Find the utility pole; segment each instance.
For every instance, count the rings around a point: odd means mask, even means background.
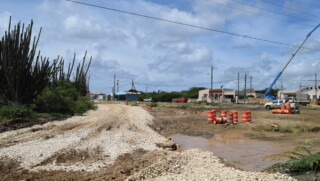
[[[133,79],[132,80],[132,89],[135,90],[136,90],[135,87]]]
[[[114,80],[113,93],[113,99],[115,99],[115,90],[116,92],[115,87],[115,83],[116,75],[114,73]]]
[[[240,84],[239,82],[240,78],[240,75],[238,71],[238,87],[237,96],[237,100],[236,100],[238,104],[239,102],[239,90],[240,86],[239,88]]]
[[[252,76],[250,76],[250,93],[252,93]]]
[[[213,89],[213,66],[211,66],[211,89]]]
[[[315,72],[315,98],[318,99],[317,92],[317,74]]]
[[[301,82],[300,83],[300,92],[302,88]]]
[[[117,80],[117,92],[119,92],[119,80]]]
[[[244,103],[245,105],[246,93],[246,84],[247,74],[245,74],[245,79],[244,92]]]

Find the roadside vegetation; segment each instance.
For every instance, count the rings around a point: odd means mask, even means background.
[[[94,108],[93,103],[89,101],[87,94],[89,90],[88,78],[87,74],[91,63],[91,59],[86,64],[86,52],[82,62],[77,65],[74,72],[76,57],[74,54],[73,61],[65,68],[64,59],[59,56],[51,62],[48,57],[43,57],[37,47],[41,32],[41,28],[37,37],[32,36],[33,21],[25,28],[24,24],[19,23],[11,29],[11,18],[7,29],[0,41],[0,120],[19,118],[35,118],[39,116],[62,116],[67,115],[82,114],[88,110]]]
[[[202,87],[193,87],[188,90],[183,91],[179,92],[174,91],[172,92],[168,92],[162,91],[147,93],[143,93],[140,95],[139,96],[139,101],[143,101],[143,99],[152,97],[151,98],[156,102],[171,102],[173,98],[184,97],[188,99],[192,98],[194,99],[198,98],[198,94],[199,90],[202,90],[206,88]]]
[[[294,151],[289,153],[288,155],[289,159],[287,162],[274,165],[273,167],[269,169],[269,172],[277,172],[289,174],[299,180],[303,180],[310,181],[318,180],[320,177],[320,152],[312,153],[312,149],[311,148],[307,148],[303,146],[298,146]]]

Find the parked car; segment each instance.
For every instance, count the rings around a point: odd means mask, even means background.
[[[264,107],[269,110],[272,109],[280,109],[281,107],[281,103],[286,101],[282,99],[283,100],[274,100],[268,103],[265,103]],[[295,109],[298,105],[299,104],[291,101],[289,101],[290,103],[290,107],[293,109]]]
[[[172,99],[172,102],[177,102],[178,104],[178,102],[182,103],[186,103],[188,100],[184,97],[178,97],[180,98],[176,98]]]
[[[143,99],[144,102],[152,102],[153,101],[152,97],[148,98]]]

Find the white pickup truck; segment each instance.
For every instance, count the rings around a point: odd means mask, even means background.
[[[152,102],[154,100],[151,98],[152,97],[143,99],[144,102]]]
[[[265,103],[264,107],[269,110],[272,109],[280,109],[281,107],[281,103],[286,101],[284,100],[274,100],[268,103]],[[299,104],[294,102],[288,101],[290,102],[290,106],[292,109],[296,109],[298,105]]]

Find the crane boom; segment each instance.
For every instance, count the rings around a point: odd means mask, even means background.
[[[266,98],[274,100],[276,98],[273,96],[271,96],[269,92],[280,77],[288,65],[296,55],[303,45],[314,31],[320,26],[320,24],[318,24],[313,30],[309,32],[304,40],[292,55],[289,59],[288,61],[280,71],[277,75],[276,77],[270,85],[268,89],[266,91],[264,95],[264,98]]]

